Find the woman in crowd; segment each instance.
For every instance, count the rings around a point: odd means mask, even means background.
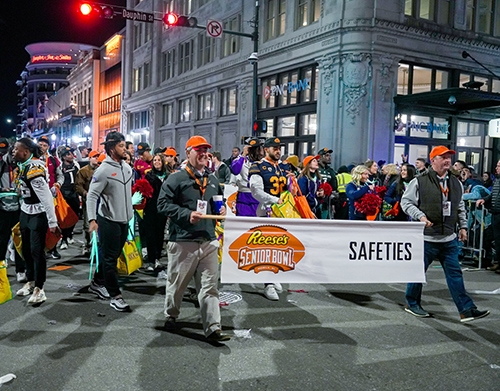
[[[367,168],[369,173],[369,176],[367,181],[372,183],[376,185],[377,186],[381,184],[379,178],[378,165],[376,161],[372,160],[367,160],[364,164],[365,168]]]
[[[397,165],[393,163],[389,163],[391,164],[386,164],[383,166],[381,171],[384,179],[383,180],[382,185],[387,187],[388,188],[398,179],[399,171]]]
[[[298,178],[298,184],[302,193],[306,198],[312,212],[319,218],[321,218],[321,212],[319,207],[320,201],[324,196],[324,190],[319,188],[321,181],[321,175],[318,170],[319,166],[318,160],[319,156],[307,156],[303,161],[303,168]]]
[[[493,184],[492,175],[491,177],[491,172],[485,171],[482,176],[483,184],[484,187],[491,191]]]
[[[394,207],[396,206],[394,213],[397,213],[393,216],[395,221],[408,221],[409,217],[405,214],[399,206],[399,203],[404,192],[406,188],[410,181],[414,178],[416,174],[416,169],[414,165],[408,164],[403,164],[400,174],[396,181],[390,186],[386,193],[384,200],[389,204]]]
[[[161,256],[161,252],[163,248],[164,234],[167,218],[165,215],[158,213],[157,206],[158,197],[163,183],[169,175],[162,152],[154,155],[152,162],[152,169],[146,173],[145,179],[149,182],[153,189],[153,194],[151,198],[147,199],[146,205],[144,211],[144,223],[147,228],[145,231],[146,233],[147,253],[149,265],[146,266],[146,270],[153,271],[161,268],[160,260]]]
[[[371,190],[374,190],[375,186],[373,183],[369,183],[370,172],[366,164],[362,165],[359,165],[354,168],[351,173],[352,177],[352,181],[346,187],[346,194],[349,201],[349,220],[366,220],[366,215],[360,212],[355,209],[355,202],[359,200],[366,194]],[[377,163],[373,162],[376,167]]]

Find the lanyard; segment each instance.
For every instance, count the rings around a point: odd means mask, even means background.
[[[276,175],[281,176],[286,176],[283,172],[283,171],[280,166],[279,163],[276,163],[270,160],[267,157],[263,159],[265,160],[274,167]]]
[[[188,173],[195,181],[199,186],[202,194],[202,198],[203,198],[206,188],[208,184],[208,177],[206,176],[203,177],[203,185],[201,182],[195,175],[191,168],[187,165],[185,168],[185,169]]]

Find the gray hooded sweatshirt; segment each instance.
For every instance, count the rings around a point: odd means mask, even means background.
[[[133,176],[131,167],[123,161],[117,162],[107,156],[101,165],[95,170],[92,178],[87,196],[87,211],[89,220],[96,220],[97,213],[108,220],[119,223],[128,223],[133,215],[133,210],[131,198],[132,184],[132,180]],[[100,197],[99,208],[97,212],[97,204]]]

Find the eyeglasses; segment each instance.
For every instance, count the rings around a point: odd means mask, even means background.
[[[208,148],[206,147],[193,147],[193,150],[197,152],[198,153],[206,153],[208,152]]]

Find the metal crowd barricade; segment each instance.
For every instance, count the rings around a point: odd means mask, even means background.
[[[468,220],[467,231],[467,246],[462,246],[462,255],[466,258],[472,259],[475,263],[477,259],[477,268],[472,268],[468,267],[463,269],[465,271],[478,271],[482,269],[482,261],[485,254],[484,243],[484,232],[487,226],[486,221],[488,214],[488,210],[483,206],[476,209],[475,200],[470,200],[465,202],[467,207],[467,216]]]

